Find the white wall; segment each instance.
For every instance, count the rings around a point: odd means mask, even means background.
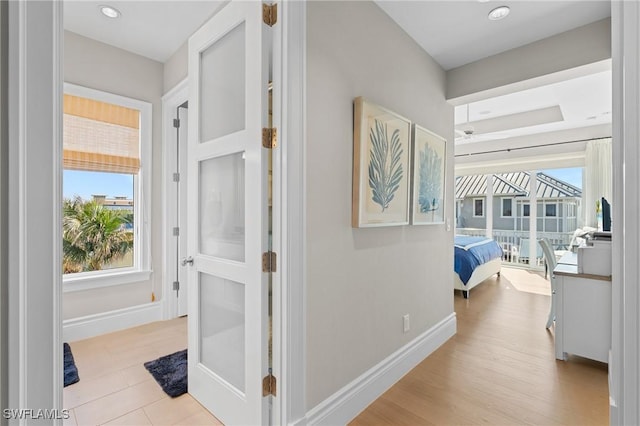
[[[309,2],[307,16],[307,151],[306,156],[307,274],[307,409],[311,409],[370,368],[453,312],[452,272],[453,268],[453,236],[443,226],[408,226],[370,229],[354,229],[350,226],[352,181],[353,98],[363,96],[453,141],[453,108],[445,102],[445,71],[380,9],[373,2]],[[453,143],[448,142],[446,198],[453,198]],[[411,315],[411,331],[403,335],[402,318],[406,313]],[[450,209],[445,215],[451,220],[454,212]]]
[[[169,91],[188,76],[188,42],[186,41],[181,46],[164,64],[164,77],[163,81],[164,93],[170,92]]]
[[[152,185],[150,221],[151,225],[151,264],[153,273],[149,281],[99,289],[65,293],[63,300],[63,320],[151,302],[151,292],[154,291],[157,299],[161,298],[162,286],[162,183],[162,154],[161,97],[163,93],[163,64],[73,33],[65,31],[64,42],[64,81],[71,83],[152,103],[153,112],[152,145]]]

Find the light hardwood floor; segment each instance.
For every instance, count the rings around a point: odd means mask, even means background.
[[[527,281],[527,271],[503,269],[502,279],[493,278],[472,290],[470,299],[465,300],[458,291],[454,298],[458,322],[458,333],[352,421],[352,425],[463,425],[480,424],[503,425],[608,425],[607,365],[575,357],[566,362],[554,360],[553,334],[544,328],[549,306],[549,296],[520,291],[508,280]],[[187,394],[173,400],[163,392],[143,366],[145,362],[187,347],[186,317],[170,321],[155,323],[70,344],[82,379],[64,390],[64,405],[71,410],[72,418],[65,424],[82,426],[101,424],[124,425],[216,425],[220,423]]]
[[[185,318],[153,323],[80,341],[69,342],[79,371],[80,381],[64,389],[64,407],[70,410],[70,417],[64,425],[87,426],[106,424],[111,425],[220,425],[221,423],[190,396],[186,394],[176,398],[172,398],[165,394],[148,371],[143,367],[144,362],[187,348],[187,322]]]
[[[453,299],[459,328],[456,335],[408,374],[358,416],[351,424],[355,426],[364,425],[467,425],[476,424],[509,425],[605,425],[609,424],[607,365],[573,356],[566,362],[555,360],[553,334],[545,329],[549,306],[549,296],[519,291],[509,282],[508,276],[522,277],[522,272],[504,269],[502,279],[493,278],[473,289],[467,301],[457,291]]]

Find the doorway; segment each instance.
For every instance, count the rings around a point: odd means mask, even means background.
[[[188,86],[186,78],[162,97],[164,135],[163,140],[164,196],[163,207],[165,219],[164,237],[165,278],[163,282],[163,294],[168,295],[163,300],[163,318],[168,319],[188,315],[188,286],[186,274],[187,269],[182,265],[182,261],[187,257],[186,245],[187,213],[186,198],[188,185],[188,174],[186,168],[187,154],[186,149],[188,137]]]
[[[17,266],[10,271],[11,305],[18,307],[9,317],[11,336],[17,342],[7,350],[12,373],[6,383],[12,382],[16,395],[9,395],[9,406],[45,406],[62,407],[61,371],[55,372],[61,364],[58,348],[62,342],[61,311],[62,288],[57,260],[61,255],[53,241],[59,241],[59,231],[25,234],[25,230],[40,229],[47,220],[58,223],[60,216],[56,185],[60,184],[55,165],[56,150],[61,148],[61,137],[55,136],[60,129],[55,118],[61,115],[56,97],[61,97],[63,28],[62,23],[62,4],[37,5],[16,4],[9,7],[10,32],[14,35],[9,64],[14,73],[9,73],[10,87],[17,88],[9,97],[27,109],[17,109],[9,116],[12,124],[20,118],[21,126],[10,126],[11,140],[21,141],[20,147],[29,146],[29,153],[15,150],[10,160],[18,166],[9,174],[15,182],[24,182],[24,167],[40,171],[41,176],[51,176],[53,188],[33,179],[16,189],[8,206],[9,213],[18,215],[18,199],[28,201],[33,213],[19,220],[21,228],[9,236],[9,243],[18,246],[28,243],[28,250],[8,253],[9,263]],[[294,116],[288,121],[276,120],[275,126],[280,126],[279,152],[274,159],[274,223],[273,248],[280,249],[278,261],[282,267],[274,280],[274,348],[284,348],[285,356],[274,350],[273,373],[278,376],[282,371],[283,359],[287,359],[287,378],[278,386],[280,398],[275,398],[273,404],[277,419],[300,419],[305,415],[304,347],[304,272],[302,267],[304,257],[303,232],[303,164],[305,107],[303,85],[305,5],[296,3],[279,4],[278,14],[281,25],[274,27],[279,39],[275,46],[275,76],[287,75],[287,79],[277,78],[280,83],[275,91],[274,109],[280,112],[279,117]],[[47,45],[44,55],[25,55],[41,45]],[[21,115],[38,104],[37,112],[50,111],[42,114]],[[53,372],[50,376],[40,371],[43,365],[50,365]],[[17,59],[18,51],[26,60],[19,69]],[[43,87],[42,91],[24,91],[28,87]],[[54,286],[43,288],[42,283],[53,280]],[[23,303],[27,298],[31,302],[28,311]],[[28,34],[33,43],[22,43]],[[155,254],[156,266],[163,255]],[[25,334],[25,325],[29,325],[30,335]],[[103,82],[111,81],[101,72]],[[50,211],[46,221],[42,215]],[[158,228],[162,221],[153,221]],[[282,98],[283,93],[287,94],[286,103]],[[143,295],[148,301],[149,291]],[[93,62],[85,58],[88,66]],[[42,28],[43,20],[49,23]],[[153,229],[155,235],[162,234]]]

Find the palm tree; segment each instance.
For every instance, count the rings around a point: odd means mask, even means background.
[[[104,264],[121,259],[133,248],[133,237],[131,232],[127,232],[124,226],[129,220],[125,211],[109,209],[94,201],[84,202],[81,198],[77,197],[72,200],[66,198],[63,203],[63,268],[65,273],[87,271],[101,270]]]

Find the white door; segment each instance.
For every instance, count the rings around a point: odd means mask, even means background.
[[[269,27],[262,22],[262,6],[260,2],[232,1],[223,8],[195,34],[189,39],[189,73],[188,214],[187,245],[193,264],[189,268],[189,318],[188,371],[189,392],[225,424],[259,425],[269,423],[267,398],[262,397],[262,379],[268,374],[267,333],[268,274],[262,272],[262,254],[268,246],[267,173],[267,149],[262,148],[262,129],[267,123],[268,69],[267,40]]]

